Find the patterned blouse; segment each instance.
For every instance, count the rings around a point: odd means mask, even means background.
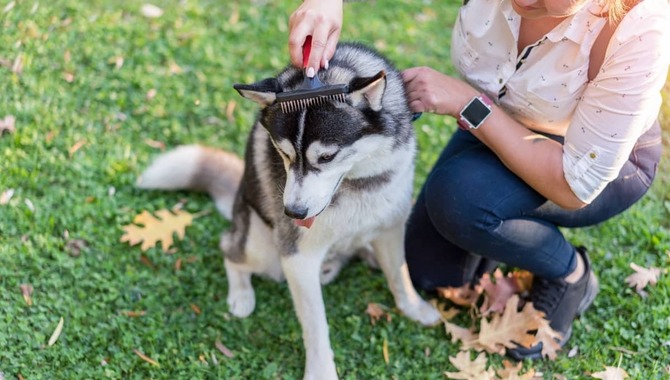
[[[589,82],[588,75],[590,51],[599,33],[608,21],[597,14],[603,12],[596,0],[590,1],[575,14],[565,19],[541,39],[517,54],[517,42],[521,18],[513,9],[509,0],[471,0],[460,9],[452,37],[451,54],[454,65],[466,81],[491,97],[511,116],[532,130],[565,137],[563,156],[564,175],[574,193],[585,203],[589,203],[616,177],[629,156],[637,139],[652,126],[657,118],[662,101],[660,90],[666,82],[670,58],[670,5],[668,0],[643,0],[629,11],[620,22],[610,41],[600,72]]]

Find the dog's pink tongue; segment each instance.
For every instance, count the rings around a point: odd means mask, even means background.
[[[296,225],[300,227],[305,227],[309,229],[312,225],[315,219],[315,216],[304,219],[294,219],[295,226]]]

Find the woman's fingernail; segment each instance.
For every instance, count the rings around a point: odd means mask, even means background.
[[[308,67],[306,71],[306,76],[310,78],[313,78],[315,74],[315,71],[313,67]]]
[[[329,61],[327,60],[325,60],[324,67],[326,69],[328,69],[329,65]]]

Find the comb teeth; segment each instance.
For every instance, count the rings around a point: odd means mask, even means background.
[[[345,93],[335,94],[324,96],[319,96],[311,97],[303,99],[297,99],[280,102],[281,111],[284,113],[289,113],[298,111],[316,105],[321,105],[325,104],[329,101],[336,101],[345,102],[346,98]]]

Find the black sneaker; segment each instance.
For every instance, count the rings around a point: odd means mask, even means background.
[[[591,269],[591,265],[586,250],[582,247],[578,247],[576,252],[582,256],[585,267],[585,274],[580,280],[572,284],[568,283],[562,279],[546,279],[535,276],[530,293],[530,300],[536,309],[545,312],[545,318],[550,321],[551,328],[562,334],[563,338],[559,343],[562,348],[571,337],[573,320],[585,311],[592,303],[599,290],[597,278]],[[507,350],[507,355],[516,360],[533,359],[542,359],[542,342],[529,348],[521,347]]]

